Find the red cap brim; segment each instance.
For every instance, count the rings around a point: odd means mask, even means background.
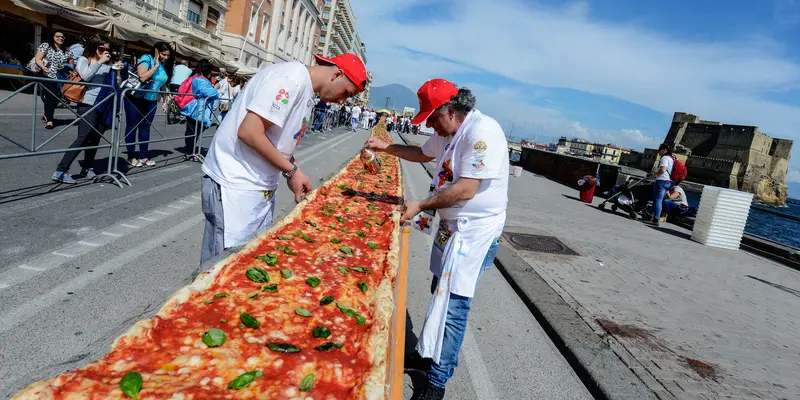
[[[365,90],[364,82],[356,82],[356,80],[348,70],[339,66],[340,69],[349,80],[361,91]],[[338,65],[330,58],[315,54],[315,57],[318,63],[330,65]]]
[[[434,110],[428,110],[426,111],[421,111],[411,120],[410,124],[415,125],[421,124],[421,123],[426,121],[429,116],[431,115]]]

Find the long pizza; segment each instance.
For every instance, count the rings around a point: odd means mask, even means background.
[[[402,180],[397,158],[382,156],[382,169],[378,175],[368,174],[357,157],[274,227],[173,295],[153,318],[140,321],[115,341],[109,354],[83,367],[33,384],[16,394],[13,399],[295,399],[383,399],[385,395],[389,324],[393,311],[393,284],[399,261],[399,214],[396,206],[402,198]],[[391,141],[382,125],[377,125],[372,134]]]

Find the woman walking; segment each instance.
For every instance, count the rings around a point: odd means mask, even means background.
[[[150,131],[159,97],[162,99],[162,110],[166,113],[168,97],[158,93],[142,92],[136,92],[125,96],[126,131],[125,138],[127,146],[128,161],[132,167],[154,166],[155,162],[149,159],[147,142],[140,144],[138,154],[135,145],[130,143],[143,142],[150,140]],[[142,84],[141,89],[161,91],[168,82],[173,70],[175,53],[167,42],[158,42],[152,48],[151,54],[145,54],[137,61],[137,74]]]
[[[674,165],[674,159],[672,153],[672,145],[663,142],[659,147],[658,152],[660,159],[657,170],[654,174],[656,178],[654,183],[653,212],[653,219],[649,223],[656,226],[660,225],[660,219],[665,195],[672,187],[671,176]]]
[[[35,57],[35,63],[41,70],[41,76],[55,80],[59,71],[72,57],[71,53],[66,50],[65,43],[65,36],[63,32],[55,31],[51,42],[43,42],[37,49]],[[43,86],[41,96],[44,106],[44,113],[45,129],[54,129],[54,113],[59,101],[58,97],[60,93],[58,82],[40,82]]]
[[[193,158],[195,142],[196,128],[199,128],[200,134],[211,125],[211,116],[215,100],[219,99],[219,93],[210,81],[211,74],[213,70],[213,65],[207,60],[202,60],[191,77],[191,93],[195,96],[189,97],[178,95],[176,101],[180,104],[184,104],[184,100],[192,99],[181,108],[181,114],[186,117],[185,140],[185,159]]]
[[[71,144],[70,148],[90,147],[98,145],[102,135],[108,127],[104,124],[104,112],[99,109],[92,110],[98,100],[102,88],[98,86],[87,86],[83,99],[78,105],[77,113],[82,116],[78,123],[78,135],[75,141]],[[83,56],[79,57],[76,64],[76,70],[84,82],[103,84],[111,83],[116,87],[118,82],[108,82],[112,71],[110,64],[109,42],[96,34],[88,39],[84,49]],[[52,180],[60,183],[75,184],[76,182],[67,172],[80,151],[74,150],[65,153],[54,174]],[[93,170],[93,166],[97,149],[86,149],[84,153],[84,158],[82,174],[88,179],[94,179],[96,175]],[[115,68],[122,68],[122,63],[118,62]]]

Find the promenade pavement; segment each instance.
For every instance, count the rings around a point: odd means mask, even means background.
[[[520,178],[510,178],[508,215],[506,231],[554,236],[581,255],[567,256],[514,250],[611,348],[659,398],[698,399],[740,398],[753,399],[800,399],[800,272],[743,251],[724,250],[704,246],[690,240],[691,232],[670,224],[655,228],[627,219],[623,214],[600,211],[595,207],[602,199],[596,198],[592,205],[579,202],[576,189],[524,171]],[[427,138],[408,136],[419,144]],[[549,304],[537,304],[545,309]]]

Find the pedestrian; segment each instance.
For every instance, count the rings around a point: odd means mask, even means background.
[[[159,93],[140,91],[135,91],[125,96],[124,103],[126,118],[125,142],[127,143],[127,155],[129,164],[133,167],[154,166],[155,162],[151,160],[148,151],[148,143],[140,143],[149,141],[152,122],[156,113],[159,97],[162,101],[162,111],[166,113],[168,96]],[[167,83],[173,71],[175,53],[169,44],[165,42],[158,42],[153,45],[149,54],[142,55],[138,61],[136,69],[137,75],[142,84],[140,89],[154,91],[161,91]],[[136,152],[136,142],[139,142],[139,153]]]
[[[42,77],[54,80],[58,78],[58,71],[72,59],[72,54],[66,50],[65,43],[65,34],[60,31],[55,31],[50,42],[43,42],[37,49],[35,57],[35,63],[39,69]],[[45,129],[54,129],[54,113],[56,108],[59,103],[60,91],[59,86],[57,82],[41,81],[42,91],[41,96],[44,106],[44,112],[43,119],[45,122]]]
[[[438,132],[422,146],[390,145],[376,138],[368,139],[368,147],[409,161],[420,162],[438,161],[437,169],[433,175],[432,190],[422,202],[407,201],[399,222],[409,221],[424,210],[434,210],[439,213],[441,222],[435,237],[430,260],[430,269],[433,273],[431,288],[432,297],[417,347],[418,354],[411,356],[405,367],[427,370],[427,380],[418,398],[422,400],[440,400],[444,398],[446,382],[451,378],[458,363],[458,354],[465,334],[470,304],[481,276],[493,263],[506,217],[509,164],[507,143],[503,130],[496,121],[475,109],[475,98],[469,89],[459,88],[444,79],[434,79],[424,83],[417,93],[420,103],[420,111],[411,122],[417,124],[427,120],[426,125]]]
[[[369,114],[370,114],[369,110],[365,110],[362,112],[361,121],[361,128],[364,129],[368,129],[369,123]]]
[[[202,201],[206,222],[202,245],[201,265],[219,254],[225,249],[242,245],[271,226],[275,202],[274,197],[281,175],[287,180],[287,184],[298,204],[312,189],[309,177],[299,170],[293,156],[296,146],[303,137],[308,126],[307,118],[313,107],[314,94],[319,93],[320,101],[339,103],[363,91],[367,82],[367,74],[363,62],[354,54],[346,53],[333,58],[315,56],[318,66],[306,66],[298,62],[279,63],[260,69],[241,94],[242,98],[235,103],[230,115],[218,129],[214,136],[202,168],[206,175],[202,181]]]
[[[185,104],[180,111],[182,115],[186,117],[185,130],[184,160],[192,159],[198,161],[195,155],[195,140],[206,129],[211,126],[211,120],[213,112],[214,103],[219,97],[219,92],[211,83],[210,78],[213,71],[213,66],[209,60],[202,60],[190,78],[190,89],[189,93],[193,96],[186,96],[176,95],[176,102],[179,104]]]
[[[176,64],[173,70],[170,80],[169,88],[171,93],[177,93],[179,88],[182,83],[192,75],[192,69],[188,65],[188,60],[183,60]]]
[[[220,117],[219,122],[223,121],[230,108],[233,97],[229,78],[225,69],[221,69],[216,87],[219,94],[219,103],[218,108]]]
[[[670,189],[663,200],[663,213],[666,215],[680,215],[686,213],[689,209],[688,199],[684,190],[680,185],[676,185]]]
[[[85,37],[81,36],[77,40],[73,45],[69,46],[68,50],[71,54],[73,60],[78,60],[79,57],[83,56],[83,54],[86,42],[87,41]]]
[[[103,133],[107,130],[108,126],[104,123],[104,111],[94,107],[102,88],[98,86],[87,86],[82,100],[77,107],[77,113],[81,118],[78,123],[78,136],[69,148],[91,147],[98,146]],[[77,59],[75,68],[82,81],[91,83],[104,84],[108,83],[108,78],[112,71],[109,61],[111,56],[108,41],[98,35],[90,36],[86,43],[83,55]],[[67,172],[81,150],[65,152],[51,180],[61,183],[72,184],[77,183]],[[82,174],[86,179],[94,179],[96,175],[93,170],[93,166],[97,149],[85,149]],[[116,68],[122,68],[122,63],[117,61]],[[113,82],[116,87],[117,82]]]
[[[354,132],[357,130],[358,126],[359,119],[361,115],[361,109],[359,105],[360,104],[355,104],[353,108],[351,110],[351,127]]]
[[[668,143],[663,143],[659,146],[658,155],[661,157],[655,174],[655,179],[653,191],[653,217],[651,221],[643,221],[646,223],[656,226],[660,226],[660,220],[663,204],[662,202],[668,190],[672,188],[671,176],[674,164],[674,159],[672,153],[672,145]]]
[[[330,105],[318,98],[314,108],[314,124],[312,129],[318,132],[322,131],[323,124],[325,120],[327,110]]]
[[[374,127],[376,118],[376,114],[374,109],[372,109],[369,111],[369,115],[368,128],[371,129]]]

